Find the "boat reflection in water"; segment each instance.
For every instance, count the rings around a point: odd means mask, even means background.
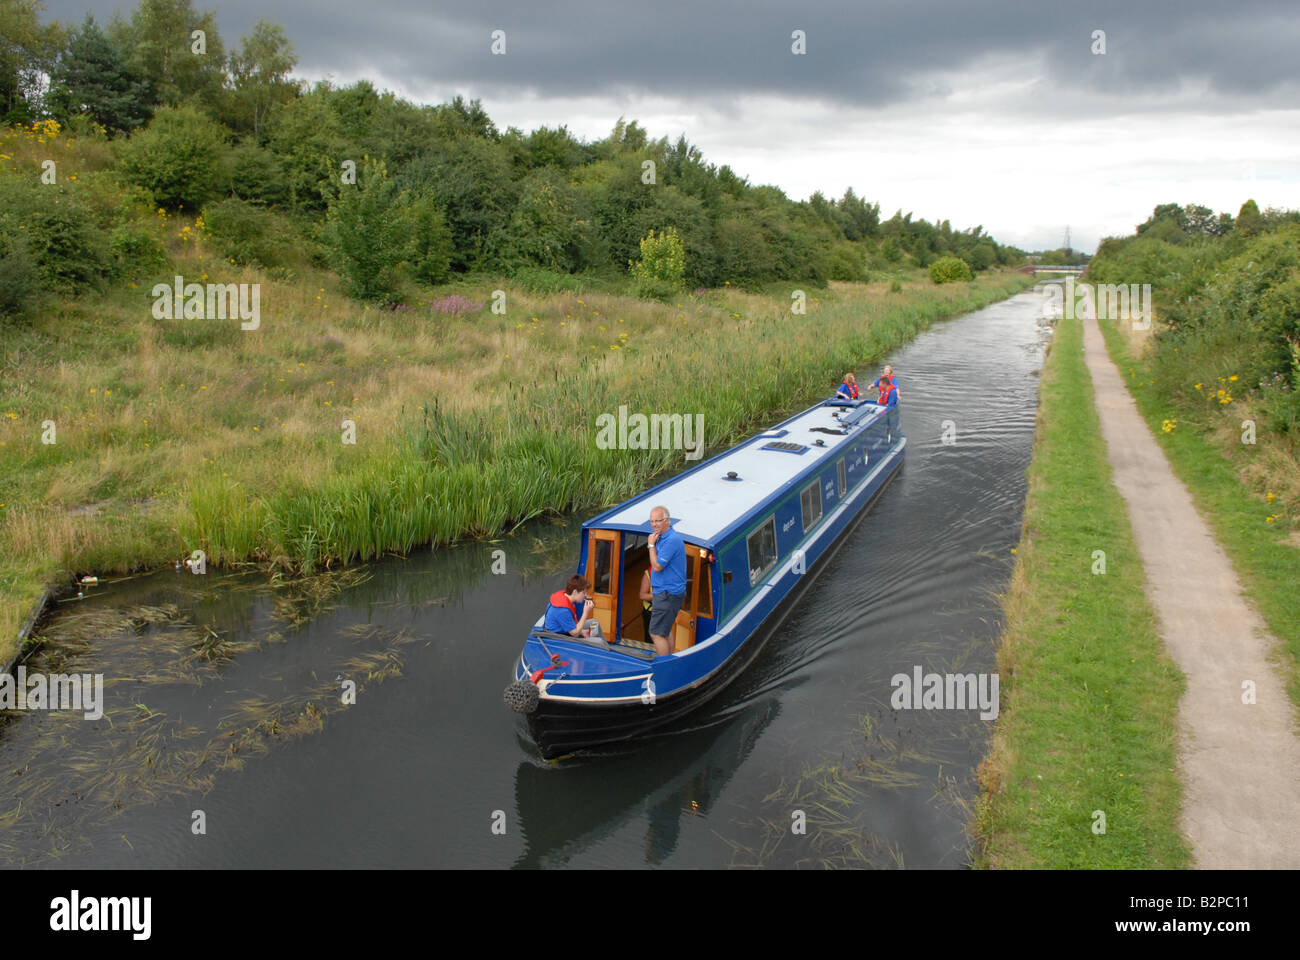
[[[671,769],[679,770],[666,783],[661,775],[665,765],[653,761],[654,743],[640,751],[601,756],[599,762],[557,765],[534,761],[521,762],[516,774],[516,808],[526,847],[513,866],[521,868],[559,867],[619,831],[642,811],[645,819],[644,863],[653,866],[662,864],[676,851],[685,816],[706,816],[733,775],[737,772],[767,726],[780,713],[777,699],[769,697],[711,721],[707,726],[679,733],[659,746],[672,751]]]

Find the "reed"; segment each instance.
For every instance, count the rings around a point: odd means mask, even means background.
[[[263,329],[220,348],[169,339],[152,317],[143,291],[113,290],[96,303],[76,301],[14,334],[6,358],[15,372],[0,387],[0,659],[44,585],[74,572],[109,574],[162,565],[199,547],[215,567],[250,561],[301,573],[507,531],[536,516],[619,501],[665,470],[688,465],[680,452],[596,448],[596,416],[626,405],[631,412],[704,413],[707,447],[728,444],[777,414],[794,410],[831,391],[843,371],[876,362],[936,319],[962,313],[1019,291],[1029,283],[1022,275],[990,275],[969,286],[920,287],[891,295],[878,285],[837,284],[809,299],[807,314],[792,314],[790,298],[723,290],[662,305],[608,293],[534,295],[509,287],[506,316],[392,315],[354,305],[333,293],[332,278],[306,270],[297,285],[214,261],[199,243],[175,269],[221,282],[262,283]],[[486,302],[499,280],[457,286],[460,295]],[[40,424],[50,418],[59,426],[56,445],[42,445]],[[356,444],[341,443],[344,419],[356,424]]]

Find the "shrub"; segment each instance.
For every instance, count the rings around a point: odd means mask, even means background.
[[[581,293],[584,289],[584,282],[581,277],[568,274],[563,274],[535,267],[522,267],[514,272],[513,279],[516,284],[531,293],[545,295],[566,292]]]
[[[197,209],[220,189],[222,177],[221,155],[225,140],[225,129],[191,106],[161,109],[148,128],[132,137],[122,152],[121,167],[125,179],[148,189],[155,203],[164,207]]]
[[[412,200],[405,210],[406,224],[410,244],[407,253],[412,275],[418,280],[435,285],[445,282],[450,274],[450,264],[453,251],[453,238],[445,217],[431,195],[423,194]]]
[[[965,261],[956,257],[946,256],[936,259],[930,266],[930,276],[933,282],[937,284],[960,281],[969,281],[973,279],[970,267]]]
[[[667,281],[653,278],[637,279],[633,285],[633,293],[637,298],[666,302],[672,299],[680,293],[680,287]]]
[[[404,197],[389,178],[383,162],[366,157],[364,170],[357,183],[337,186],[331,197],[323,237],[333,264],[341,276],[345,291],[354,299],[378,302],[402,299],[398,286],[399,266],[403,261],[409,241],[409,219],[401,204]]]
[[[115,277],[134,280],[151,274],[165,266],[168,260],[164,247],[152,230],[138,223],[126,223],[118,226],[112,231],[109,241],[109,251],[111,258],[110,268]]]
[[[231,192],[237,197],[251,203],[266,206],[287,205],[291,199],[287,171],[274,154],[254,144],[242,144],[229,155],[229,176]]]
[[[0,322],[24,318],[39,292],[39,278],[37,269],[24,242],[0,235]]]
[[[662,291],[668,290],[667,296],[682,287],[685,273],[685,250],[683,242],[674,227],[666,227],[657,237],[653,229],[640,242],[641,258],[637,261],[629,261],[629,266],[638,291],[638,295],[656,299],[663,299]]]
[[[203,218],[207,233],[224,257],[235,260],[239,264],[269,267],[283,266],[283,253],[287,245],[282,237],[279,223],[275,216],[263,208],[235,197],[206,205],[203,212]]]

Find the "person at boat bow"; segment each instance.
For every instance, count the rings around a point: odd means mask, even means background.
[[[854,375],[851,371],[845,373],[843,380],[836,393],[836,397],[855,400],[859,398],[859,388]]]
[[[680,536],[671,528],[668,509],[663,506],[654,506],[649,513],[652,530],[648,542],[653,597],[650,630],[657,656],[667,656],[673,653],[672,634],[676,616],[684,604],[686,591],[686,562],[684,544]]]
[[[543,628],[549,631],[568,634],[575,637],[589,637],[591,632],[586,623],[594,607],[594,601],[587,597],[588,583],[582,576],[575,574],[569,578],[564,589],[551,594]],[[580,618],[578,611],[578,603],[583,604]]]

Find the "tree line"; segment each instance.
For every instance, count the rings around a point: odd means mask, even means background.
[[[871,271],[958,257],[974,271],[1023,262],[1023,251],[1000,245],[979,226],[963,231],[898,212],[882,221],[879,207],[847,189],[841,197],[794,201],[775,186],[754,184],[727,165],[711,164],[686,137],[653,139],[637,121],[620,118],[606,138],[586,142],[563,126],[499,130],[478,100],[416,105],[363,81],[342,88],[323,82],[310,86],[291,76],[298,58],[282,27],[263,20],[228,53],[212,13],[193,10],[190,0],[141,0],[134,12],[102,26],[89,16],[77,26],[39,23],[39,0],[4,0],[0,50],[0,111],[10,126],[52,120],[65,124],[92,122],[114,143],[115,173],[145,192],[155,205],[193,213],[204,209],[207,227],[235,260],[273,262],[272,238],[299,237],[344,274],[352,295],[371,300],[393,296],[402,275],[430,283],[477,272],[551,278],[577,274],[627,276],[645,237],[671,229],[684,247],[683,281],[694,286],[868,279]]]

